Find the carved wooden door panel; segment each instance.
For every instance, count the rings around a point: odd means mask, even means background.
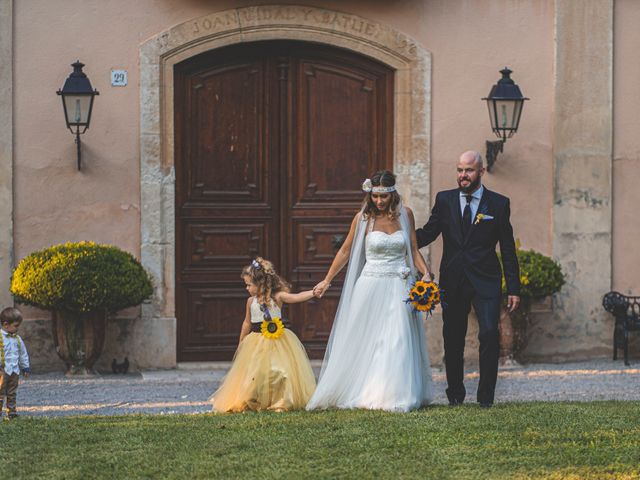
[[[325,276],[336,252],[348,232],[353,216],[360,208],[363,195],[360,183],[373,172],[383,168],[392,168],[393,102],[393,74],[390,69],[356,55],[334,49],[311,49],[301,46],[292,50],[293,104],[291,119],[291,143],[286,190],[287,206],[282,224],[293,234],[286,237],[286,250],[283,257],[292,282],[298,290],[310,289]],[[291,318],[297,333],[312,358],[322,358],[339,299],[346,267],[322,300],[290,306]]]
[[[272,90],[277,79],[273,73],[273,59],[249,49],[226,49],[197,57],[175,67],[175,135],[176,197],[176,312],[178,327],[178,361],[229,360],[236,348],[247,296],[239,275],[242,267],[259,255],[279,261],[279,173],[278,154],[273,143],[272,124],[278,125],[278,110],[272,107]]]
[[[200,55],[175,67],[176,258],[176,314],[178,325],[178,361],[231,360],[236,347],[247,295],[239,275],[241,268],[258,255],[269,258],[296,291],[313,287],[324,275],[361,199],[360,182],[373,170],[392,166],[393,75],[390,70],[370,60],[335,49],[297,42],[265,42],[235,46]],[[339,278],[324,299],[284,309],[312,357],[322,356],[337,304],[341,283]]]

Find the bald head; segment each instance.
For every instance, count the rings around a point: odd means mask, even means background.
[[[472,193],[481,186],[481,178],[484,173],[482,157],[477,151],[465,151],[460,157],[457,163],[457,180],[459,188],[466,193]]]
[[[460,163],[471,164],[479,168],[483,168],[483,160],[481,154],[476,151],[470,150],[463,153],[460,157],[459,161]]]

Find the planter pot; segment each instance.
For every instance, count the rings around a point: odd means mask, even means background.
[[[62,310],[52,311],[53,338],[57,354],[66,363],[68,375],[90,375],[95,374],[93,366],[102,352],[104,343],[106,323],[106,312],[100,311],[81,313]]]
[[[528,337],[527,334],[529,319],[530,303],[528,299],[522,298],[519,308],[514,313],[509,313],[506,307],[506,300],[502,305],[499,322],[500,342],[500,357],[499,362],[502,367],[519,366],[519,362],[522,352],[526,346]]]

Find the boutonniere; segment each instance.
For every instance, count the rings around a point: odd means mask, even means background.
[[[476,224],[476,225],[483,221],[493,220],[495,218],[492,216],[487,214],[479,213],[476,216],[476,218],[474,224]]]

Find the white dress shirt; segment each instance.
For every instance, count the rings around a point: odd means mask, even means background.
[[[3,355],[4,359],[2,367],[7,375],[15,373],[19,374],[21,369],[28,371],[30,367],[29,358],[26,347],[20,336],[16,335],[15,336],[11,335],[3,329],[0,329],[2,337],[2,346],[4,351]]]
[[[479,205],[484,189],[483,185],[481,183],[480,187],[471,194],[472,196],[470,204],[471,212],[471,222],[473,225]],[[461,191],[459,199],[460,201],[461,217],[464,213],[464,209],[466,205],[467,201],[465,197],[467,194]]]

